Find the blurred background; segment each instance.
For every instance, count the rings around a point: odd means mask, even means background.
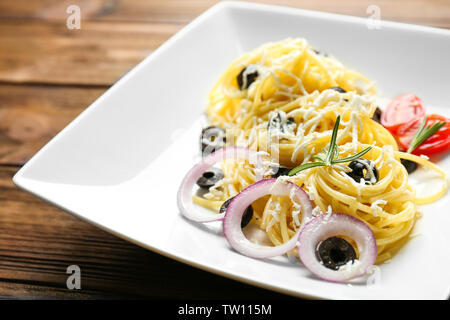
[[[42,299],[57,298],[90,299],[107,298],[251,298],[255,299],[274,298],[283,299],[288,297],[210,274],[160,256],[120,239],[82,221],[17,189],[11,182],[12,176],[28,159],[123,75],[179,30],[204,11],[219,1],[213,0],[0,0],[0,298]],[[261,0],[257,2],[364,17],[377,14],[383,19],[450,29],[450,0],[285,0],[279,1]],[[68,290],[66,283],[68,278],[67,269],[69,265],[79,265],[81,270],[81,290]]]

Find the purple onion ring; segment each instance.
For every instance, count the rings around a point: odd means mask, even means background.
[[[340,213],[325,213],[313,218],[302,229],[298,238],[299,243],[298,250],[299,256],[304,265],[313,273],[320,278],[332,282],[344,282],[365,275],[375,262],[377,255],[377,248],[375,236],[372,231],[364,222],[349,215]],[[324,240],[334,236],[347,236],[356,242],[359,253],[359,258],[346,268],[341,267],[337,270],[333,270],[326,267],[316,258],[316,250],[319,243]]]
[[[268,258],[283,255],[296,247],[298,236],[302,226],[312,215],[313,206],[311,201],[305,191],[294,183],[286,181],[274,179],[265,179],[251,185],[235,196],[228,206],[223,223],[224,235],[232,248],[244,255],[255,258]],[[295,202],[301,204],[302,216],[301,225],[297,232],[289,241],[277,246],[265,246],[254,243],[248,240],[243,233],[241,227],[241,222],[243,214],[247,207],[260,198],[268,194],[292,197]]]
[[[196,182],[208,168],[219,162],[229,159],[236,159],[234,160],[244,159],[255,165],[258,171],[256,179],[261,180],[263,176],[263,164],[262,157],[254,150],[242,147],[227,147],[218,150],[210,154],[192,168],[185,176],[179,188],[177,196],[177,204],[182,214],[189,219],[198,222],[206,222],[222,220],[225,214],[226,213],[218,214],[203,212],[195,209],[192,200],[192,190]]]

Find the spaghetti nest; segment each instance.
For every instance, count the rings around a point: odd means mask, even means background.
[[[389,259],[412,229],[419,214],[415,201],[415,191],[408,183],[408,173],[401,163],[398,155],[396,155],[391,145],[383,147],[374,147],[364,156],[378,171],[378,181],[374,184],[369,184],[364,180],[357,182],[347,174],[351,169],[345,164],[328,167],[320,167],[309,170],[302,176],[296,178],[298,184],[302,183],[305,188],[309,193],[315,204],[324,212],[331,210],[348,214],[364,221],[373,231],[377,241],[378,253],[377,264]],[[356,147],[352,144],[345,144],[340,147],[340,157],[344,157],[364,149],[368,145],[360,144]]]
[[[329,147],[330,140],[337,116],[342,117],[336,139],[339,157],[344,158],[360,151],[369,146],[373,148],[363,156],[377,168],[379,176],[376,183],[357,182],[347,174],[351,170],[346,162],[336,165],[311,168],[291,177],[284,176],[279,178],[288,180],[307,190],[315,206],[314,213],[319,214],[333,211],[351,215],[365,222],[373,231],[377,241],[378,253],[377,264],[389,259],[405,241],[420,214],[417,209],[417,204],[429,203],[441,197],[447,190],[447,182],[437,194],[424,198],[416,198],[414,188],[408,184],[408,173],[400,161],[403,157],[412,160],[438,171],[446,180],[444,172],[425,159],[398,151],[396,141],[386,129],[372,119],[375,109],[375,88],[372,82],[356,72],[347,69],[333,57],[321,55],[313,50],[304,39],[288,39],[280,42],[267,44],[237,59],[224,73],[211,91],[206,112],[212,124],[226,129],[226,144],[246,147],[259,151],[264,157],[265,177],[271,177],[282,167],[291,168],[311,161]],[[288,197],[265,196],[252,204],[254,214],[252,222],[265,231],[273,244],[278,245],[288,241],[300,227],[302,207]],[[257,169],[247,161],[229,159],[221,164],[225,176],[202,196],[195,195],[193,199],[195,203],[218,212],[223,203],[256,181]],[[250,64],[257,71],[255,80],[243,88],[237,79]]]
[[[242,117],[258,110],[262,106],[280,106],[289,101],[316,91],[322,91],[329,88],[339,87],[347,91],[354,91],[359,94],[376,93],[373,83],[359,73],[347,69],[335,58],[319,53],[310,47],[305,39],[288,39],[283,41],[264,45],[247,54],[243,55],[231,64],[217,82],[209,94],[209,102],[206,111],[212,124],[227,128],[239,123]],[[258,79],[246,90],[240,90],[237,79],[240,72],[249,65],[254,66],[258,73]]]

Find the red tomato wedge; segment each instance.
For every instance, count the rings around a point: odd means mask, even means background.
[[[446,124],[437,132],[425,141],[412,152],[413,154],[420,155],[422,154],[427,155],[432,155],[450,150],[450,119],[440,115],[432,114],[427,116],[426,126],[431,126],[438,122],[446,122]],[[423,120],[424,119],[418,119],[398,128],[398,139],[399,145],[403,150],[407,150],[414,136]]]
[[[418,119],[422,119],[425,114],[425,111],[422,100],[416,96],[412,94],[405,94],[395,98],[390,102],[381,116],[381,124],[393,134],[396,135],[398,130],[400,127],[411,123]]]

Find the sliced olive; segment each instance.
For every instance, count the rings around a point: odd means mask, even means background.
[[[272,178],[277,178],[281,176],[287,176],[291,169],[292,168],[282,167],[272,167],[271,170],[276,172],[272,175]]]
[[[326,52],[322,52],[316,49],[312,49],[315,54],[317,55],[321,55],[325,57],[328,57],[328,54]]]
[[[295,120],[293,117],[283,118],[282,117],[279,112],[278,114],[277,112],[276,116],[271,117],[268,123],[268,129],[277,129],[281,131],[282,133],[286,133],[292,131],[296,126]]]
[[[219,181],[224,178],[224,175],[222,170],[218,168],[212,167],[211,167],[203,173],[201,177],[196,182],[199,187],[204,189],[208,189],[213,186]]]
[[[253,216],[253,210],[251,205],[249,206],[248,206],[243,215],[241,223],[241,228],[243,228],[248,225],[248,224],[251,220]],[[227,209],[229,204],[234,197],[230,198],[223,203],[219,211],[221,213],[227,212],[226,211]]]
[[[353,171],[346,173],[357,182],[360,183],[361,179],[364,179],[368,184],[373,183],[378,181],[379,177],[378,170],[372,162],[366,159],[358,159],[353,161],[348,165],[352,170]],[[375,178],[375,181],[371,181],[372,175],[369,171],[368,167],[369,168],[372,168],[373,177]]]
[[[237,79],[238,84],[240,89],[243,90],[249,88],[252,83],[256,80],[259,75],[256,65],[250,65],[246,67],[238,74]]]
[[[413,172],[418,168],[418,164],[415,162],[405,159],[401,159],[401,162],[406,169],[408,173],[409,174]]]
[[[330,269],[335,270],[351,261],[353,262],[356,258],[356,253],[354,249],[345,239],[338,237],[331,237],[319,243],[316,249],[316,256],[319,261],[321,261],[324,266]]]
[[[276,128],[280,129],[282,124],[282,121],[281,116],[278,112],[277,115],[271,118],[268,123],[268,129],[272,128]]]
[[[210,126],[203,129],[201,135],[200,139],[202,154],[205,156],[221,148],[225,145],[226,141],[226,135],[225,130],[219,127],[215,126]]]
[[[381,118],[382,112],[380,108],[378,107],[376,107],[376,109],[372,117],[372,121],[373,120],[381,124]]]
[[[340,87],[331,87],[333,88],[329,88],[336,91],[340,93],[346,93],[347,91]]]

